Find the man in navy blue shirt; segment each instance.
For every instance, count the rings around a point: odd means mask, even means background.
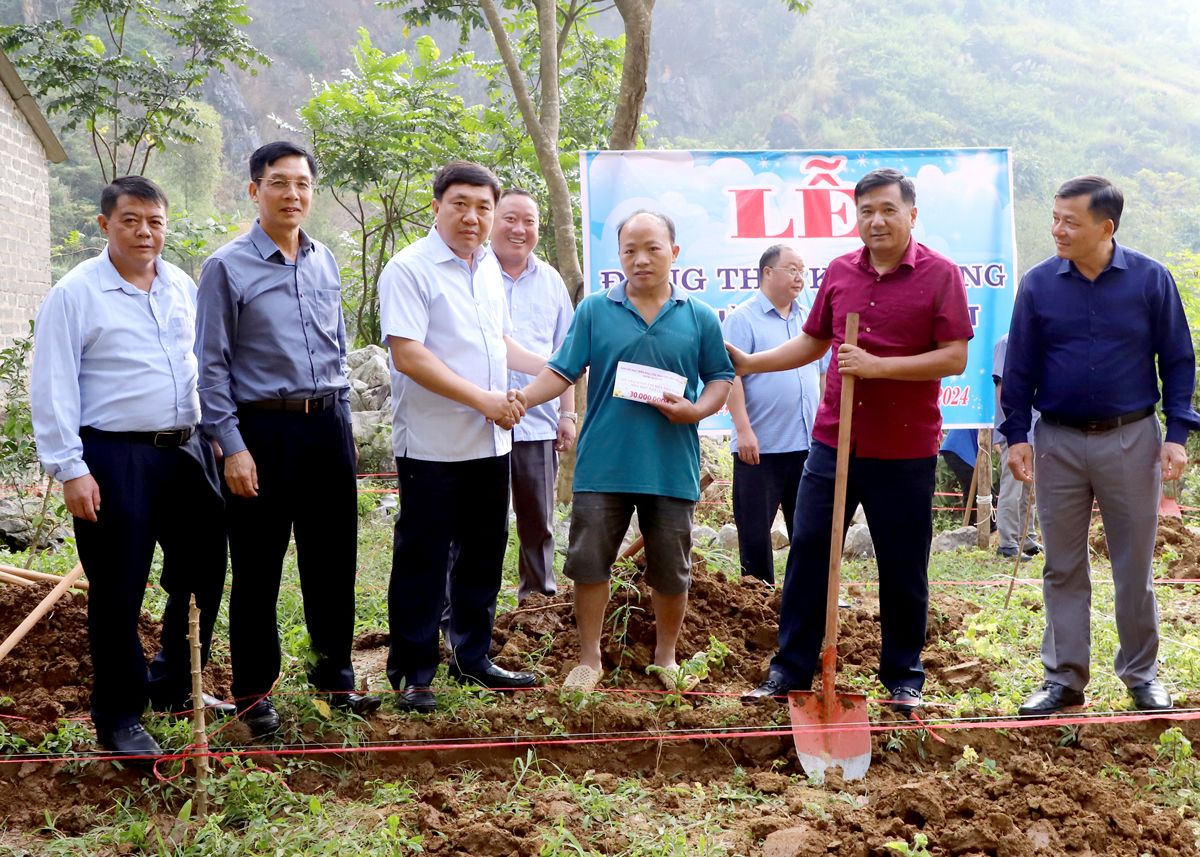
[[[1021,281],[1012,319],[1001,396],[1010,470],[1021,481],[1033,480],[1035,447],[1037,502],[1045,539],[1044,596],[1047,622],[1042,648],[1045,682],[1019,709],[1021,715],[1043,715],[1083,703],[1090,665],[1090,585],[1087,536],[1093,499],[1099,503],[1111,560],[1120,646],[1114,665],[1139,710],[1171,709],[1171,696],[1157,679],[1158,625],[1151,566],[1157,529],[1157,510],[1162,479],[1179,479],[1188,464],[1184,446],[1188,431],[1200,428],[1200,416],[1190,407],[1195,381],[1195,358],[1181,300],[1172,277],[1163,264],[1114,242],[1123,207],[1122,192],[1101,176],[1083,176],[1065,182],[1056,194],[1051,221],[1057,254],[1032,268]],[[1166,442],[1154,415],[1161,376]],[[1042,412],[1030,446],[1031,408]]]

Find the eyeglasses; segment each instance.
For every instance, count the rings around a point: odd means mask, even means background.
[[[781,268],[772,266],[768,266],[794,280],[802,279],[806,273],[806,269],[802,267],[798,268],[793,266],[789,266],[785,268]]]
[[[306,193],[311,192],[313,188],[313,184],[307,180],[291,180],[276,178],[270,179],[260,179],[256,180],[259,184],[277,192],[284,192],[294,186],[298,193]]]

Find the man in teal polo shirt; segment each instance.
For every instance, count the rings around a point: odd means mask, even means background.
[[[672,220],[659,212],[637,211],[624,220],[616,230],[625,280],[605,292],[591,295],[580,303],[565,341],[542,373],[521,391],[512,391],[531,407],[557,397],[589,367],[588,409],[579,442],[569,548],[564,573],[575,582],[575,611],[581,646],[580,662],[567,677],[563,687],[591,691],[602,677],[601,636],[608,597],[610,571],[635,508],[644,539],[657,636],[653,661],[666,688],[677,689],[676,645],[685,615],[689,584],[692,514],[699,497],[699,440],[695,424],[722,408],[735,374],[724,348],[720,324],[714,311],[670,283],[671,267],[679,253]],[[663,375],[661,397],[655,386],[660,371],[682,378],[682,394],[669,391],[670,380]],[[643,387],[630,387],[627,378],[643,378]]]

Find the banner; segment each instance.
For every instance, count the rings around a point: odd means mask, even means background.
[[[962,269],[975,336],[970,342],[967,369],[962,375],[943,379],[941,404],[945,428],[991,427],[994,413],[994,387],[991,375],[993,346],[1008,330],[1016,286],[1015,233],[1009,149],[1001,148],[908,150],[674,151],[582,152],[582,204],[585,274],[590,292],[608,288],[622,279],[615,228],[630,213],[642,207],[663,212],[675,221],[680,254],[671,275],[674,283],[714,308],[721,317],[758,290],[758,258],[768,246],[784,242],[795,249],[807,265],[807,286],[799,301],[807,311],[832,259],[863,246],[857,234],[853,188],[860,178],[873,169],[891,166],[914,180],[918,212],[913,239],[953,259]],[[732,424],[726,410],[702,423],[701,430],[727,432]]]

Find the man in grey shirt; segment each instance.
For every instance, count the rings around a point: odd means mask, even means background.
[[[307,626],[315,656],[307,677],[336,706],[364,715],[380,706],[380,698],[356,693],[350,655],[353,636],[357,537],[356,453],[352,438],[345,365],[346,341],[338,267],[331,252],[300,229],[311,204],[316,167],[312,156],[295,144],[274,141],[251,155],[249,193],[260,215],[249,231],[218,250],[202,266],[196,322],[203,432],[224,456],[232,578],[230,625],[233,690],[243,718],[255,736],[275,732],[281,721],[268,695],[281,673],[276,608],[284,555],[294,535]]]

